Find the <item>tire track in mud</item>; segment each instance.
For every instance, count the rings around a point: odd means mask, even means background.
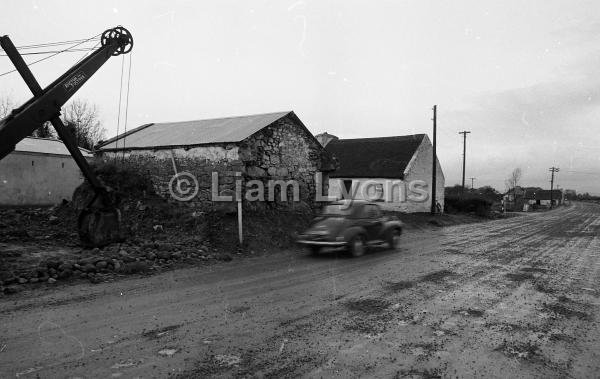
[[[559,297],[538,292],[529,288],[538,281],[558,273],[570,264],[575,271],[585,267],[596,267],[597,259],[587,256],[586,265],[581,259],[574,261],[574,254],[564,254],[566,247],[586,253],[596,240],[584,237],[574,238],[598,219],[598,210],[584,211],[578,206],[560,212],[543,214],[538,219],[534,216],[523,225],[518,223],[500,229],[506,232],[516,232],[519,243],[515,245],[515,238],[505,237],[500,241],[485,241],[490,229],[476,234],[485,250],[509,248],[518,250],[525,247],[528,251],[520,252],[500,266],[488,266],[485,274],[474,277],[467,274],[477,267],[485,267],[480,260],[489,260],[485,253],[466,254],[470,259],[459,262],[452,269],[456,275],[451,282],[441,281],[442,289],[432,296],[424,296],[423,288],[412,284],[399,286],[404,296],[392,298],[391,303],[403,303],[403,317],[419,314],[419,309],[427,309],[430,303],[442,302],[457,290],[469,288],[473,291],[499,284],[504,285],[503,289],[486,298],[467,294],[465,302],[477,305],[435,315],[435,311],[417,319],[423,333],[444,333],[441,338],[432,338],[436,343],[406,345],[419,349],[429,345],[430,349],[425,359],[415,360],[402,356],[408,362],[412,362],[410,369],[399,372],[403,374],[435,372],[441,374],[454,374],[446,370],[453,366],[465,375],[473,374],[475,365],[455,365],[450,359],[440,365],[435,352],[448,352],[455,343],[454,352],[469,351],[474,345],[488,351],[488,355],[506,363],[514,363],[514,375],[522,374],[523,365],[527,366],[531,375],[569,376],[577,350],[571,339],[580,339],[585,332],[560,334],[561,326],[565,323],[576,322],[580,330],[585,330],[586,323],[585,312],[577,309],[573,303],[562,304],[571,300],[567,297]],[[491,336],[482,325],[471,322],[485,315],[504,312],[507,307],[517,309],[522,306],[523,315],[516,317],[509,315],[510,324],[503,322],[503,317],[496,323],[504,330],[495,334],[515,339],[511,342],[493,342],[494,332]],[[550,353],[552,343],[538,345],[528,340],[530,333],[555,341],[555,345],[570,350],[570,358],[554,363],[557,358]],[[542,316],[550,314],[549,319],[531,323],[526,320],[531,313],[537,314],[540,302],[547,305],[541,306]],[[439,330],[439,326],[449,322],[465,323],[459,332]],[[508,272],[522,272],[523,268],[528,275],[514,283],[501,274]],[[443,244],[445,248],[473,242],[469,240],[470,235],[456,238],[450,243]],[[522,297],[529,297],[532,304],[522,305]],[[502,370],[501,365],[489,374],[499,375]],[[568,227],[572,237],[566,237],[564,231]],[[549,269],[538,268],[541,262]],[[421,295],[415,299],[414,293]],[[572,315],[577,316],[573,322]],[[436,254],[432,251],[425,254]],[[599,273],[597,268],[592,272]]]
[[[533,254],[529,255],[523,254],[520,258],[509,262],[513,270],[520,266],[537,267],[541,261],[551,269],[547,271],[541,270],[530,278],[534,282],[550,278],[556,278],[555,274],[562,273],[561,279],[563,286],[559,294],[552,294],[559,299],[543,305],[542,309],[551,314],[549,320],[538,325],[530,331],[545,331],[549,338],[565,339],[572,343],[564,348],[568,349],[568,359],[563,359],[560,364],[554,364],[552,360],[544,355],[547,351],[540,351],[537,345],[530,342],[511,344],[504,344],[497,347],[498,351],[524,359],[528,364],[534,364],[551,376],[559,374],[569,376],[569,372],[573,367],[573,361],[579,350],[573,341],[583,340],[590,327],[587,318],[587,313],[581,310],[581,306],[564,295],[580,292],[577,288],[573,288],[573,275],[574,271],[587,278],[589,283],[598,286],[598,256],[592,253],[591,246],[597,246],[597,236],[581,235],[591,223],[596,223],[600,213],[597,208],[593,211],[589,210],[582,215],[587,217],[582,220],[578,217],[576,209],[572,209],[568,212],[564,212],[565,219],[557,223],[557,216],[547,218],[543,224],[546,238],[540,239],[532,239],[528,242],[538,241],[538,245]],[[508,291],[497,298],[490,306],[496,306],[507,301],[514,300],[514,291],[519,291],[525,283],[521,283],[512,291]],[[461,344],[465,348],[472,344],[486,344],[481,338],[481,328],[474,328],[471,338],[467,338],[467,344],[463,340]],[[554,236],[566,227],[570,227],[570,237],[561,239],[554,237],[550,238],[546,236]],[[547,331],[560,329],[574,330],[573,336]],[[566,246],[582,255],[579,259],[575,259],[575,254],[564,254]],[[572,320],[572,314],[582,319]],[[585,274],[584,271],[593,271],[593,275]],[[527,234],[523,240],[527,240],[532,234]],[[514,301],[514,307],[518,305],[519,301]],[[560,302],[571,302],[566,305]],[[501,279],[495,281],[501,284]],[[532,328],[525,327],[525,331]],[[527,351],[528,347],[534,350]],[[491,273],[492,278],[496,273]],[[584,303],[583,308],[588,308]],[[534,233],[540,230],[536,229]]]

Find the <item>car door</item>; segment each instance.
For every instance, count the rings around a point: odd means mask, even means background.
[[[381,216],[381,212],[378,206],[373,204],[366,204],[363,209],[364,213],[366,229],[367,230],[368,240],[372,241],[373,240],[381,239],[381,231],[383,227]]]

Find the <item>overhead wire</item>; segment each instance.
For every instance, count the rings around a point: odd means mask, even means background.
[[[70,40],[66,41],[62,41],[46,43],[27,45],[17,46],[16,48],[21,50],[28,49],[33,49],[43,47],[56,46],[70,44],[81,42],[86,42],[90,40],[97,39],[98,39],[98,36],[97,36],[87,39]]]
[[[31,66],[56,56],[57,55],[61,53],[66,52],[76,47],[92,40],[98,37],[102,33],[99,33],[99,34],[84,40],[75,44],[70,47],[56,52],[43,58],[27,64],[27,66]],[[0,77],[4,76],[17,71],[16,69],[0,74]]]
[[[50,54],[62,52],[70,52],[89,51],[94,49],[92,48],[82,48],[78,49],[71,49],[64,51],[56,51],[58,50],[50,51],[45,51],[33,52],[25,53],[21,53],[19,54],[23,56],[26,55],[37,55]],[[4,54],[0,54],[0,56],[9,56],[5,54]]]

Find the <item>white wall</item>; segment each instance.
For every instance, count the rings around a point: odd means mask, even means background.
[[[428,183],[429,199],[431,198],[431,188],[430,186],[432,178],[433,148],[431,142],[425,134],[423,141],[417,150],[413,159],[406,168],[404,177],[407,182],[418,180],[422,180]],[[445,179],[439,160],[436,163],[436,201],[440,203],[442,210],[444,206],[444,193]],[[411,208],[413,208],[412,212],[430,212],[431,202],[430,200],[428,202],[420,204],[413,204]]]
[[[73,192],[84,180],[81,172],[71,156],[67,156],[33,153],[14,151],[0,161],[0,205],[51,205],[59,203],[64,199],[71,200]]]
[[[432,151],[432,146],[426,135],[410,163],[406,167],[404,180],[396,179],[372,178],[329,178],[329,195],[337,199],[342,198],[342,188],[344,180],[352,180],[352,187],[351,191],[355,199],[371,199],[376,198],[375,188],[378,183],[383,190],[382,198],[387,200],[379,203],[383,208],[393,210],[410,213],[421,212],[430,212],[431,208]],[[444,202],[444,192],[445,178],[438,160],[437,165],[436,190],[436,198],[443,210]],[[425,200],[422,192],[411,191],[411,184],[422,183],[418,188],[427,192]]]

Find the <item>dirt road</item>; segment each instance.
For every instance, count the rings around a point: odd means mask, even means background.
[[[600,205],[576,204],[568,208],[483,223],[428,230],[407,230],[400,251],[378,251],[356,260],[328,254],[315,258],[292,251],[269,257],[250,258],[216,266],[173,271],[156,276],[95,285],[86,284],[67,286],[14,298],[4,298],[0,304],[0,377],[166,377],[247,376],[368,377],[594,377],[600,370],[600,290]]]

